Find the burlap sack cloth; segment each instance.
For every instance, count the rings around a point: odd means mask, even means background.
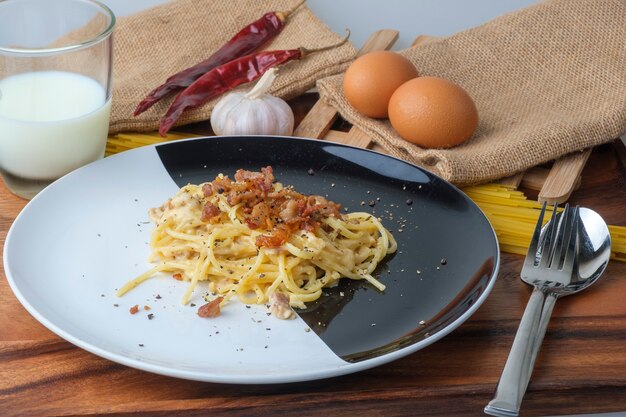
[[[393,130],[388,122],[370,119],[360,115],[348,104],[342,91],[342,75],[327,78],[318,82],[318,88],[323,99],[335,107],[343,117],[366,132],[391,154],[426,168],[459,185],[478,183],[507,176],[572,152],[609,141],[626,132],[626,0],[549,0],[521,11],[509,14],[467,31],[401,52],[413,62],[421,75],[433,75],[450,79],[465,88],[477,104],[480,119],[478,129],[470,140],[461,146],[447,150],[427,150],[403,141]]]
[[[171,2],[130,16],[120,18],[114,33],[114,60],[113,95],[110,134],[125,131],[153,131],[157,129],[159,120],[166,111],[175,94],[166,98],[138,117],[131,116],[135,107],[151,90],[161,84],[171,75],[207,58],[225,43],[242,28],[268,12],[291,10],[300,0],[230,0],[224,1],[202,0],[172,0]],[[288,99],[298,95],[313,87],[317,79],[343,71],[355,54],[353,46],[349,43],[338,48],[310,55],[302,60],[283,65],[271,91],[275,95]],[[340,41],[344,34],[336,34],[316,18],[304,4],[293,14],[283,30],[264,50],[323,47]],[[206,120],[210,117],[210,112],[218,98],[199,108],[185,112],[177,125]],[[243,84],[240,89],[250,89],[253,84]]]

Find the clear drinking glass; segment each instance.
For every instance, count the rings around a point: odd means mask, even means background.
[[[0,173],[8,189],[15,194],[29,199],[50,183],[73,170],[103,157],[107,139],[111,102],[112,56],[112,34],[116,18],[108,7],[93,0],[0,0]]]

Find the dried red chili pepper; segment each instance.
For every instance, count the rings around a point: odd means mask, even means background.
[[[293,60],[299,60],[313,53],[327,50],[340,46],[346,42],[351,32],[347,31],[347,35],[339,43],[316,49],[296,48],[298,49],[267,51],[250,54],[214,68],[199,78],[176,97],[163,117],[160,121],[159,132],[163,137],[179,118],[186,109],[201,106],[213,98],[242,84],[256,80],[271,68]]]
[[[208,71],[220,65],[253,52],[271,40],[282,31],[289,16],[299,7],[304,4],[303,0],[292,9],[284,12],[270,12],[243,28],[223,46],[204,61],[170,76],[164,83],[153,90],[137,105],[133,115],[138,116],[171,92],[185,88],[190,85],[197,79]]]

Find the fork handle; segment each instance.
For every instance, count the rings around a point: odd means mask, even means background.
[[[510,352],[498,383],[494,397],[484,409],[485,414],[503,417],[509,417],[518,416],[521,403],[531,376],[535,361],[541,346],[556,299],[555,295],[551,293],[545,293],[536,287],[531,295],[523,315]]]

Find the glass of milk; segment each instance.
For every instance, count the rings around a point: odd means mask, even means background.
[[[112,34],[116,19],[109,8],[99,2],[90,0],[2,0],[0,4],[0,173],[7,188],[16,195],[29,199],[50,183],[73,170],[103,157],[107,139],[111,102],[112,56]]]

